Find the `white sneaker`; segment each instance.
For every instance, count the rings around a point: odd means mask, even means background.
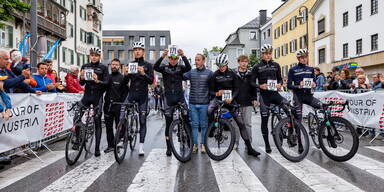
[[[143,147],[143,143],[139,143],[139,156],[144,156],[145,153]]]

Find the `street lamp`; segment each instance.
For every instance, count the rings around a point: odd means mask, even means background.
[[[305,6],[301,6],[299,9],[299,17],[298,15],[297,20],[302,21],[304,21],[305,18],[306,26],[306,39],[307,37],[305,44],[307,49],[309,48],[308,45],[308,41],[309,37],[308,32],[308,8]],[[303,10],[302,12],[303,8],[305,11],[305,16],[304,14]]]

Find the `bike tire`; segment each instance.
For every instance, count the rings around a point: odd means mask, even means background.
[[[320,121],[319,119],[314,113],[310,112],[307,117],[308,124],[309,134],[310,135],[313,142],[315,146],[315,147],[319,149],[320,147],[318,136],[319,132],[319,126]]]
[[[294,118],[294,123],[295,127],[299,128],[301,134],[303,134],[305,145],[303,145],[303,152],[301,153],[297,156],[293,156],[289,154],[288,153],[282,146],[280,143],[281,143],[281,139],[280,137],[283,132],[283,130],[282,130],[287,123],[291,123],[291,118],[289,117],[285,117],[287,118],[284,118],[277,124],[275,130],[274,128],[273,136],[274,142],[278,150],[283,157],[290,161],[295,162],[299,162],[304,159],[307,155],[309,151],[309,137],[307,132],[303,125],[295,119]]]
[[[350,132],[353,140],[352,142],[352,146],[350,150],[346,155],[340,156],[335,155],[326,148],[325,145],[324,141],[321,136],[320,138],[319,136],[319,143],[322,150],[329,158],[335,161],[340,162],[348,161],[350,159],[357,153],[359,145],[359,140],[358,135],[355,129],[351,123],[347,120],[341,117],[330,117],[329,120],[331,123],[335,122],[339,122],[343,123]],[[321,126],[319,130],[320,135],[321,134],[322,136],[327,127],[325,121]]]
[[[178,119],[177,119],[173,121],[172,122],[169,128],[169,138],[171,146],[172,151],[174,155],[179,161],[184,163],[190,160],[192,155],[192,152],[193,142],[191,133],[186,124],[182,125],[183,122]],[[187,146],[186,150],[186,154],[179,154],[178,150],[176,149],[177,147],[175,142],[177,138],[179,143],[180,142],[186,142]],[[182,135],[181,138],[177,136]],[[175,133],[177,134],[175,136],[174,132]],[[175,131],[176,128],[176,133]]]
[[[139,127],[138,122],[138,116],[131,116],[130,129],[130,134],[129,132],[130,137],[129,142],[131,151],[133,151],[136,145],[137,141]]]
[[[219,123],[219,127],[218,128],[214,128],[214,122],[210,125],[206,132],[205,138],[205,142],[206,152],[208,156],[212,159],[216,161],[220,161],[228,157],[232,151],[235,143],[235,132],[234,128],[229,121],[224,119],[220,119],[218,123]],[[220,129],[220,128],[224,130],[224,127],[226,127],[230,130],[228,130],[231,135],[230,139],[230,143],[227,150],[222,154],[221,155],[217,155],[212,152],[214,150],[210,149],[214,147],[215,146],[210,146],[210,144],[208,141],[209,136],[211,132],[212,131],[216,131],[213,129]]]
[[[81,137],[80,135],[79,149],[74,151],[78,151],[77,152],[77,153],[75,152],[74,157],[71,157],[72,152],[71,151],[72,147],[71,144],[76,135],[75,131],[70,131],[69,135],[67,136],[65,150],[65,156],[67,164],[71,166],[75,164],[77,162],[81,155],[82,151],[84,147],[83,143],[84,139],[84,134],[83,134],[80,132]],[[82,127],[78,127],[76,128],[80,128]]]
[[[128,133],[129,127],[126,127],[127,123],[125,119],[120,121],[117,127],[115,135],[115,147],[114,152],[115,160],[120,164],[124,161],[128,146]],[[120,144],[119,146],[121,139],[121,134],[123,134],[122,139],[122,149],[121,148]],[[121,149],[124,152],[120,153],[119,153]]]
[[[271,119],[271,129],[273,129],[278,123],[281,119],[282,119],[280,115],[277,115],[273,113]]]
[[[85,157],[86,157],[88,153],[92,153],[91,150],[92,145],[95,135],[95,122],[93,118],[94,117],[89,117],[91,118],[87,118],[87,120],[84,128],[85,128],[84,134],[85,134],[84,148],[86,152],[87,152]]]

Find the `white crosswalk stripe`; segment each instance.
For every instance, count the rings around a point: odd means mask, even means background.
[[[373,150],[384,154],[384,146],[366,146],[368,147],[364,147],[367,148],[372,149]]]
[[[80,191],[84,191],[100,176],[113,164],[116,162],[114,158],[113,153],[103,154],[103,155],[99,157],[93,157],[82,163],[77,167],[66,174],[59,179],[54,182],[43,190],[41,190],[45,192],[54,191],[72,191],[76,192]]]
[[[233,192],[231,191],[244,192],[257,191],[262,192],[267,191],[261,182],[247,165],[237,152],[232,152],[227,158],[221,161],[215,161],[211,160],[211,165],[213,169],[219,188],[221,192]]]
[[[343,191],[347,192],[356,191],[362,191],[362,190],[353,185],[349,183],[343,179],[331,173],[325,169],[306,159],[302,160],[303,161],[297,163],[293,163],[287,160],[280,154],[276,148],[274,148],[269,156],[277,162],[312,189],[315,191],[321,191],[328,192],[333,191],[338,192]]]
[[[40,170],[64,157],[64,151],[54,151],[52,152],[48,152],[40,156],[40,158],[45,162],[41,162],[38,158],[35,158],[15,167],[9,169],[3,172],[0,172],[0,190],[14,183],[19,180],[24,178],[34,173],[35,172]]]
[[[165,149],[153,149],[140,169],[138,173],[135,177],[132,183],[127,190],[129,192],[139,192],[162,191],[173,191],[175,183],[177,171],[179,164],[178,160],[173,157],[169,157],[165,156]]]

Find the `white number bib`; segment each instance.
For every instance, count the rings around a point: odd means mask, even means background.
[[[268,90],[273,91],[277,91],[277,86],[276,88],[277,82],[277,80],[267,80],[267,82]]]
[[[89,81],[93,80],[93,76],[94,70],[92,69],[84,69],[85,80],[88,81]]]
[[[232,91],[230,90],[224,90],[224,92],[222,96],[222,100],[224,101],[230,99],[232,99]]]
[[[128,66],[128,73],[131,74],[135,74],[139,71],[137,69],[138,67],[138,63],[129,63]]]
[[[178,47],[175,45],[170,45],[168,46],[169,54],[167,55],[172,56],[177,56],[177,51]]]
[[[312,88],[313,78],[304,78],[303,80],[304,84],[303,88],[309,89]]]

